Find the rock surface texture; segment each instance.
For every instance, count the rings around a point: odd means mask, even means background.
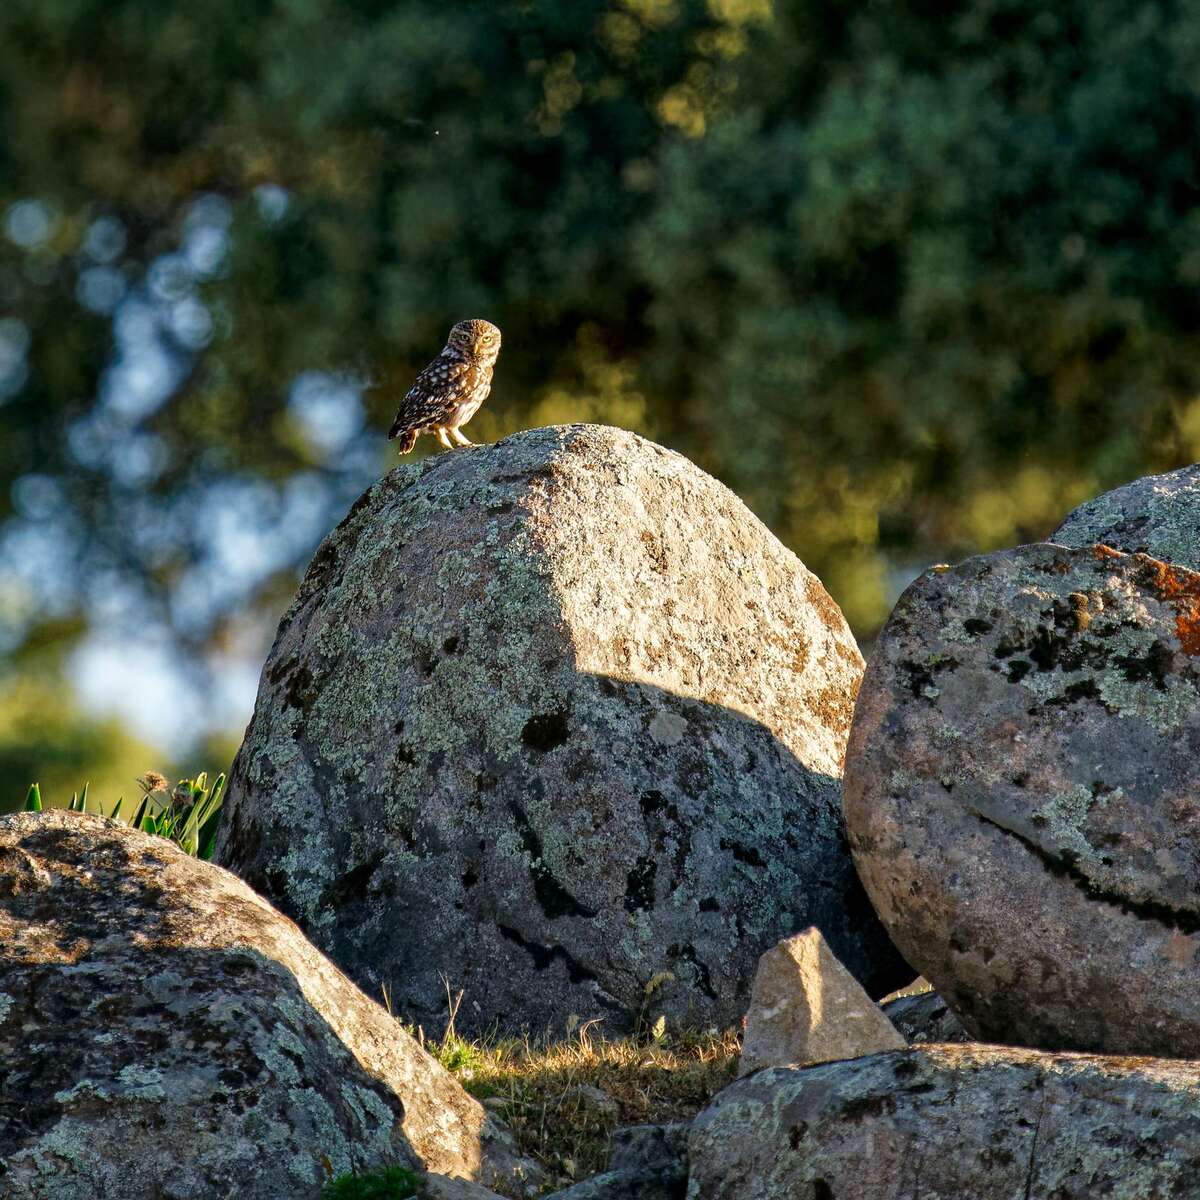
[[[291,915],[371,993],[385,983],[397,1011],[433,1030],[446,1018],[446,982],[466,994],[456,1022],[460,1031],[562,1028],[568,1018],[604,1017],[611,1032],[651,1015],[714,1024],[740,1017],[758,953],[798,925],[819,924],[841,959],[878,994],[905,976],[852,871],[840,814],[840,766],[862,662],[842,615],[821,584],[728,490],[681,457],[628,433],[591,425],[541,429],[398,468],[365,494],[318,551],[270,651],[250,728],[233,770],[217,857]]]
[[[961,1023],[937,992],[930,992],[902,997],[882,1005],[882,1011],[909,1044],[940,1043],[963,1043],[971,1040]]]
[[[1146,477],[1104,494],[1076,508],[1049,540],[1075,548],[1099,543],[1127,553],[1142,552],[1162,560],[1200,571],[1200,463],[1162,475]]]
[[[305,940],[298,929],[226,871],[191,858],[171,843],[96,816],[53,811],[0,817],[0,1193],[15,1200],[176,1200],[317,1198],[331,1166],[337,1172],[394,1162],[493,1181],[520,1175],[506,1132],[442,1068]]]
[[[1200,1057],[1200,704],[1200,574],[1143,556],[1126,556],[1100,546],[1076,550],[1043,543],[928,571],[904,593],[878,640],[859,699],[847,759],[845,812],[860,875],[897,944],[978,1039],[1037,1047]]]
[[[687,1153],[689,1125],[681,1123],[676,1124],[627,1126],[614,1130],[608,1171],[554,1194],[545,1200],[685,1200],[688,1180]]]
[[[778,1068],[762,1072],[726,1088],[691,1126],[689,1200],[913,1200],[916,1196],[979,1200],[1016,1200],[1021,1197],[1060,1200],[1153,1200],[1200,1195],[1200,1163],[1196,1132],[1200,1125],[1200,1063],[1049,1054],[992,1046],[927,1046],[802,1069]]]
[[[739,1077],[764,1067],[788,1064],[804,1065],[905,1048],[908,1043],[831,951],[818,929],[812,928],[784,940],[761,956],[753,984],[738,1070]]]

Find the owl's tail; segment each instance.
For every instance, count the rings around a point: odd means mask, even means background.
[[[415,447],[419,432],[415,429],[402,430],[394,425],[389,434],[389,438],[400,438],[398,449],[400,454],[407,454]]]

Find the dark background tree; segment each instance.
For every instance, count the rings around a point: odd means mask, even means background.
[[[1045,535],[1073,502],[1132,475],[1200,457],[1200,213],[1197,139],[1200,3],[996,0],[943,4],[878,0],[614,0],[379,3],[375,0],[7,0],[0,13],[0,642],[12,681],[29,670],[22,646],[153,641],[180,672],[180,719],[212,726],[224,674],[253,660],[315,542],[390,459],[380,439],[399,393],[460,316],[487,316],[506,336],[492,400],[471,428],[478,439],[553,420],[599,419],[631,426],[683,451],[729,483],[830,586],[861,635],[871,635],[902,583],[925,563]]]

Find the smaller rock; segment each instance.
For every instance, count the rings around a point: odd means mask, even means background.
[[[554,1193],[545,1200],[685,1200],[687,1189],[687,1170],[673,1172],[662,1168],[632,1171],[610,1171],[580,1182],[565,1190]]]
[[[819,929],[812,927],[785,940],[761,956],[755,977],[738,1072],[739,1078],[763,1067],[791,1064],[800,1065],[855,1058],[883,1051],[905,1049],[907,1043],[828,947]]]
[[[934,990],[902,997],[882,1005],[883,1012],[910,1045],[930,1043],[963,1043],[973,1040],[943,999]]]
[[[626,1126],[616,1129],[613,1134],[608,1167],[610,1171],[632,1171],[664,1166],[668,1164],[679,1164],[686,1176],[687,1148],[690,1123],[680,1123]]]
[[[428,1174],[422,1178],[415,1196],[414,1200],[504,1200],[499,1195],[475,1183],[465,1180],[437,1174]]]
[[[608,1171],[580,1182],[546,1200],[685,1200],[687,1185],[687,1140],[690,1126],[686,1123],[628,1126],[614,1130]]]

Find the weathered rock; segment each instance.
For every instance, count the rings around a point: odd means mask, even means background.
[[[554,1194],[546,1200],[685,1200],[688,1182],[687,1143],[690,1127],[686,1124],[628,1126],[614,1131],[608,1171]]]
[[[107,1196],[131,1200],[202,1200],[236,1194],[241,1200],[318,1197],[327,1174],[397,1162],[490,1181],[517,1179],[521,1168],[505,1131],[379,1007],[368,999],[304,939],[297,928],[228,872],[188,856],[172,844],[100,817],[52,811],[0,817],[0,1192],[17,1200],[81,1200]]]
[[[1200,463],[1165,474],[1141,478],[1089,501],[1075,509],[1049,540],[1075,548],[1099,543],[1127,553],[1142,552],[1158,559],[1200,571]]]
[[[445,1017],[446,985],[465,991],[457,1028],[561,1029],[569,1018],[605,1017],[611,1031],[644,1017],[722,1025],[740,1017],[757,954],[799,924],[818,924],[843,961],[879,995],[904,975],[852,872],[840,815],[840,766],[861,660],[840,612],[818,581],[725,488],[678,455],[612,428],[573,426],[538,430],[398,468],[368,492],[317,552],[266,662],[254,716],[233,772],[217,856],[279,905],[370,992],[386,982],[396,1010],[432,1029]]]
[[[784,940],[762,955],[755,975],[738,1070],[739,1077],[764,1067],[788,1064],[804,1065],[905,1048],[906,1041],[835,956],[817,929],[812,928]]]
[[[1032,1197],[1059,1200],[1156,1200],[1200,1194],[1200,1063],[1048,1054],[987,1045],[923,1047],[801,1069],[776,1067],[729,1086],[692,1124],[688,1200],[912,1200],[917,1196],[998,1200]]]
[[[690,1124],[681,1122],[662,1124],[648,1124],[620,1127],[613,1132],[608,1166],[610,1171],[633,1171],[678,1164],[686,1177],[687,1147]]]
[[[882,1011],[909,1044],[939,1043],[960,1043],[972,1040],[958,1019],[938,993],[931,991],[901,998],[882,1004]]]
[[[632,1170],[609,1171],[582,1181],[566,1189],[554,1193],[544,1200],[686,1200],[688,1181],[686,1169],[678,1166]]]
[[[1074,550],[1043,543],[928,571],[906,591],[877,641],[855,715],[847,761],[845,811],[857,865],[873,901],[900,948],[978,1039],[1041,1047],[1200,1057],[1200,858],[1200,574],[1141,556],[1125,556],[1102,547]]]
[[[430,1173],[421,1179],[414,1200],[504,1200],[498,1194],[470,1181]]]

